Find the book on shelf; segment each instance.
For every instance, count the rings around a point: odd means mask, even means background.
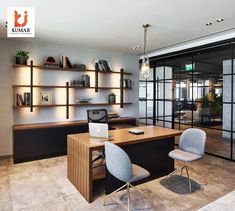
[[[61,58],[61,67],[64,68],[68,68],[68,64],[67,57],[64,55],[62,55]]]
[[[26,92],[25,94],[24,92],[24,101],[25,105],[30,105],[31,99],[31,93],[30,92]]]
[[[22,95],[17,93],[15,96],[15,102],[16,106],[20,106],[24,105],[24,101]]]
[[[18,106],[26,105],[30,105],[31,93],[27,92],[26,91],[23,95],[18,93],[15,94],[15,105]]]
[[[111,71],[112,70],[111,67],[110,63],[109,63],[105,60],[95,60],[94,64],[95,68],[95,70],[104,71]]]

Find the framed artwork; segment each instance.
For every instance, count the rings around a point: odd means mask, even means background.
[[[40,102],[38,102],[42,105],[51,105],[52,103],[52,92],[50,91],[42,91],[44,92],[40,92]]]

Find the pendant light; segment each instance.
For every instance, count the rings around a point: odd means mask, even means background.
[[[147,79],[149,76],[150,68],[149,59],[146,53],[147,39],[147,30],[150,25],[149,24],[145,24],[143,25],[144,31],[144,55],[142,60],[141,73],[142,77],[147,80]]]

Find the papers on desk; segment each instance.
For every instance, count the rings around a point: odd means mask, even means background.
[[[143,134],[144,134],[144,131],[139,129],[130,129],[128,132],[132,134],[138,135]]]

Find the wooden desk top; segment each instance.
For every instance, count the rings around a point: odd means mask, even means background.
[[[129,133],[128,131],[130,128],[119,129],[115,130],[110,130],[109,133],[112,137],[111,138],[111,142],[121,146],[122,145],[126,145],[144,142],[163,139],[177,136],[182,134],[182,131],[166,128],[155,126],[143,126],[139,127],[134,127],[139,129],[144,130],[145,134],[137,135]],[[78,134],[68,135],[68,137],[83,144],[85,146],[93,150],[99,149],[103,148],[105,139],[103,138],[97,138],[91,137],[90,138],[89,133],[80,133],[82,134]]]

